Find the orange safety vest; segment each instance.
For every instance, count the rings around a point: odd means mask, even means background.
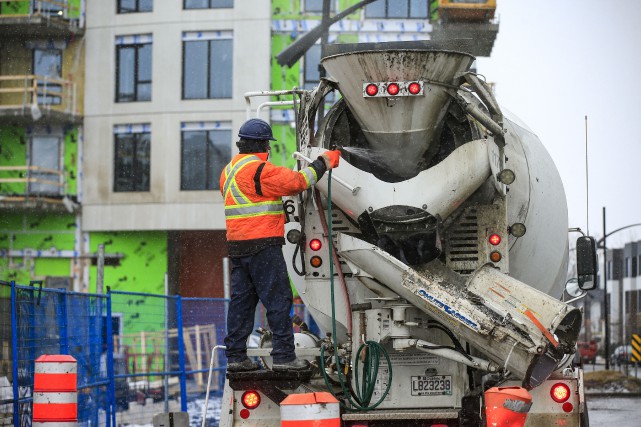
[[[237,154],[221,173],[220,186],[224,200],[228,241],[238,241],[278,237],[283,238],[285,219],[281,196],[298,194],[317,182],[318,178],[316,171],[313,167],[307,167],[299,171],[294,171],[284,167],[276,166],[268,162],[264,162],[257,156],[253,154]],[[258,182],[255,181],[256,171],[263,164]],[[263,194],[258,194],[257,188]]]

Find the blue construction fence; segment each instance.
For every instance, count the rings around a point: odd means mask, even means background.
[[[223,349],[226,326],[227,300],[218,298],[192,298],[114,291],[103,294],[80,293],[42,287],[41,283],[26,285],[0,281],[0,427],[31,427],[35,359],[45,354],[64,354],[73,356],[77,361],[78,389],[78,420],[80,426],[86,426],[153,425],[153,416],[159,413],[188,411],[191,426],[201,426],[203,415],[207,426],[217,426],[220,416],[220,402],[225,378],[226,360]],[[213,367],[210,385],[210,401],[208,407],[203,407],[211,363]],[[266,328],[263,309],[257,310],[256,328]],[[294,314],[310,321],[303,305],[295,305]],[[259,337],[255,336],[250,340],[256,342]]]

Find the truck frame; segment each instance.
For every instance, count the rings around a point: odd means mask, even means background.
[[[285,254],[293,283],[324,337],[311,333],[305,324],[296,337],[297,356],[309,359],[313,368],[308,372],[277,373],[270,370],[271,335],[263,330],[259,348],[249,349],[247,355],[259,358],[266,369],[248,373],[227,373],[220,426],[280,426],[280,402],[293,393],[331,392],[341,404],[341,426],[483,426],[487,421],[483,394],[492,387],[523,387],[533,397],[526,421],[527,426],[588,426],[588,419],[583,390],[583,372],[572,363],[583,315],[578,309],[561,301],[567,276],[568,248],[567,208],[562,183],[553,162],[534,133],[516,117],[503,112],[488,83],[469,69],[475,57],[424,42],[332,45],[326,46],[322,63],[329,74],[315,89],[247,93],[248,107],[253,96],[291,95],[296,117],[298,168],[330,147],[342,150],[342,163],[307,192],[284,201],[287,220]],[[316,118],[330,91],[341,95],[318,124]],[[257,407],[246,406],[244,396],[251,391],[260,397]]]

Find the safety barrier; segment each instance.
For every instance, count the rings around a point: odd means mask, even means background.
[[[44,355],[37,358],[35,362],[33,410],[33,427],[71,427],[77,425],[77,361],[70,355]]]
[[[192,298],[114,291],[103,294],[79,293],[0,281],[0,427],[31,425],[36,403],[36,359],[45,354],[71,355],[77,360],[77,396],[78,424],[109,427],[121,424],[148,424],[155,413],[188,412],[193,423],[199,422],[205,398],[206,383],[212,349],[223,344],[226,328],[226,299]],[[218,399],[222,394],[226,361],[223,350],[218,352],[212,377],[211,396]],[[257,310],[255,329],[266,326],[264,312]],[[307,313],[299,304],[294,312],[303,319],[310,319]],[[214,423],[221,416],[215,410],[208,413],[207,420]]]

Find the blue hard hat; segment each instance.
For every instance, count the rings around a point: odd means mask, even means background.
[[[239,131],[238,136],[245,139],[258,140],[272,140],[277,141],[273,137],[272,130],[269,124],[263,120],[258,118],[255,118],[248,120],[240,127]]]

